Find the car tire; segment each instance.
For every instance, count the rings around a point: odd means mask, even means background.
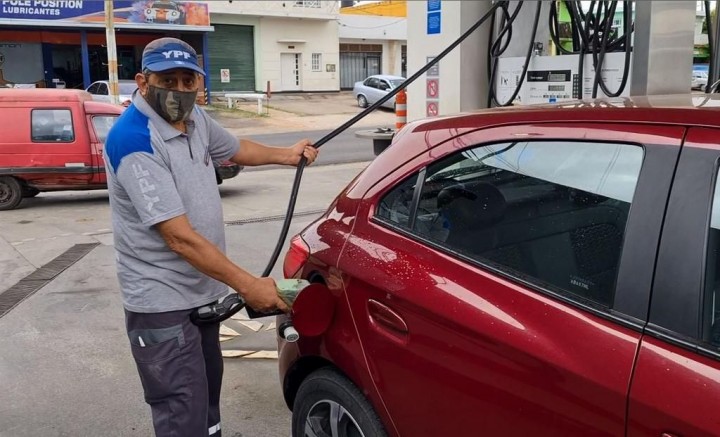
[[[20,203],[22,199],[22,188],[20,182],[16,179],[9,176],[0,177],[0,211],[5,210],[10,210],[16,208]]]
[[[365,96],[361,95],[358,95],[357,98],[357,103],[360,108],[365,108],[368,106],[368,102]]]
[[[331,431],[331,420],[335,420],[336,428],[340,436],[375,437],[387,437],[382,423],[370,404],[360,391],[352,382],[332,369],[324,368],[313,373],[302,382],[296,396],[293,407],[292,424],[292,437],[326,436],[335,435]]]
[[[37,196],[40,192],[37,188],[29,187],[26,186],[22,188],[22,197],[25,198],[32,198]]]

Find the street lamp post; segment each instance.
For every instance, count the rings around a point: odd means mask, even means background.
[[[106,45],[107,47],[109,91],[111,102],[114,104],[119,104],[118,75],[117,55],[116,46],[114,26],[113,0],[105,0],[105,13],[106,35]]]

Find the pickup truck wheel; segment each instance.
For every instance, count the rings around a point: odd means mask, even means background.
[[[16,208],[22,200],[22,188],[19,181],[12,177],[7,176],[3,177],[0,177],[0,211],[5,210],[10,210]]]

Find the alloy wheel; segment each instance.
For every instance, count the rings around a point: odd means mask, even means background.
[[[305,426],[304,437],[365,437],[357,422],[345,408],[336,402],[329,400],[323,400],[314,404],[310,409],[307,415]]]

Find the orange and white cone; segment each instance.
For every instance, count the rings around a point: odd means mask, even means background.
[[[396,95],[395,98],[396,126],[395,124],[396,130],[399,130],[406,125],[407,121],[407,95],[405,89],[401,89]]]

